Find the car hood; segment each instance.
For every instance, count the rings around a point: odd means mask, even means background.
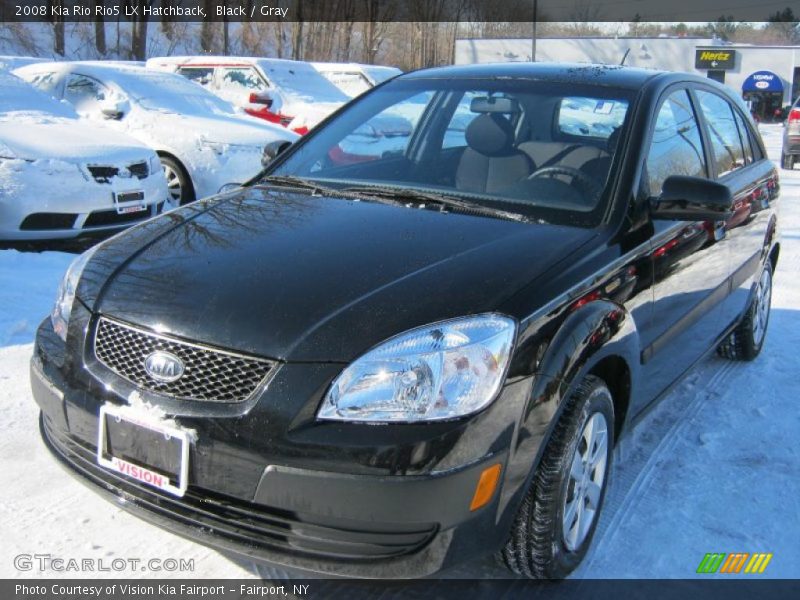
[[[77,294],[94,312],[198,342],[288,361],[348,362],[386,338],[413,327],[453,317],[495,310],[501,302],[586,243],[597,233],[590,230],[520,222],[343,199],[293,194],[274,189],[250,188],[191,205],[148,222],[103,244],[88,265]]]
[[[234,115],[220,115],[212,117],[193,115],[179,115],[174,113],[155,111],[141,111],[136,116],[132,115],[125,120],[125,125],[130,129],[131,133],[146,132],[153,138],[162,137],[166,146],[175,145],[182,141],[191,145],[202,139],[213,142],[236,145],[247,145],[261,148],[267,143],[278,140],[295,141],[299,136],[278,125],[259,122],[249,117]]]
[[[145,160],[153,154],[151,150],[133,138],[105,127],[96,126],[84,121],[54,117],[34,117],[29,115],[0,120],[0,142],[12,150],[17,157],[28,160],[52,159],[79,164],[90,162],[114,164],[126,161]]]

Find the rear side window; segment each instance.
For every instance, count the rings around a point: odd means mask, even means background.
[[[753,164],[756,153],[753,146],[753,141],[748,128],[743,118],[739,112],[734,111],[734,113],[742,142],[744,151],[745,164]]]
[[[623,101],[582,97],[565,97],[560,101],[556,121],[557,133],[567,136],[589,138],[604,140],[608,139],[613,132],[622,125],[629,104]]]
[[[684,89],[669,95],[659,110],[650,146],[645,163],[644,185],[650,196],[659,196],[665,180],[672,175],[706,177],[707,173],[702,143],[698,125],[688,94]]]
[[[734,110],[728,101],[716,94],[699,89],[697,96],[708,127],[711,144],[718,178],[745,166],[745,153],[734,114]]]

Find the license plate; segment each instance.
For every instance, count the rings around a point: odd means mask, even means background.
[[[130,192],[123,192],[115,193],[114,196],[115,204],[118,214],[126,214],[140,212],[147,210],[147,206],[144,202],[144,191],[132,191]]]
[[[183,497],[188,485],[189,450],[191,441],[189,432],[173,425],[154,419],[132,415],[113,405],[106,404],[100,407],[99,415],[97,461],[101,466],[174,495]]]

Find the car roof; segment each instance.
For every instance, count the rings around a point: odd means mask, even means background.
[[[298,61],[285,59],[258,57],[238,56],[202,55],[187,55],[183,56],[155,57],[148,59],[147,64],[172,64],[200,66],[215,66],[219,65],[232,66],[248,66],[260,63],[267,63],[284,64],[288,66],[300,64],[311,64],[304,61]]]
[[[504,62],[449,66],[420,70],[398,76],[397,79],[480,78],[526,78],[557,83],[591,84],[629,89],[638,89],[653,78],[668,77],[675,74],[667,72],[648,69],[601,64],[533,62]],[[680,73],[688,80],[696,80],[695,76]]]

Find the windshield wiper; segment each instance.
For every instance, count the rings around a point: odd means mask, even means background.
[[[314,195],[341,195],[340,191],[333,188],[322,186],[311,181],[299,177],[291,176],[275,175],[261,178],[253,183],[260,185],[269,185],[291,187],[309,191]]]
[[[370,197],[386,199],[405,204],[433,204],[445,208],[455,208],[460,210],[473,212],[478,214],[517,221],[527,221],[528,219],[523,215],[484,205],[453,196],[407,188],[399,188],[376,186],[353,186],[342,189],[341,191],[355,193]]]

